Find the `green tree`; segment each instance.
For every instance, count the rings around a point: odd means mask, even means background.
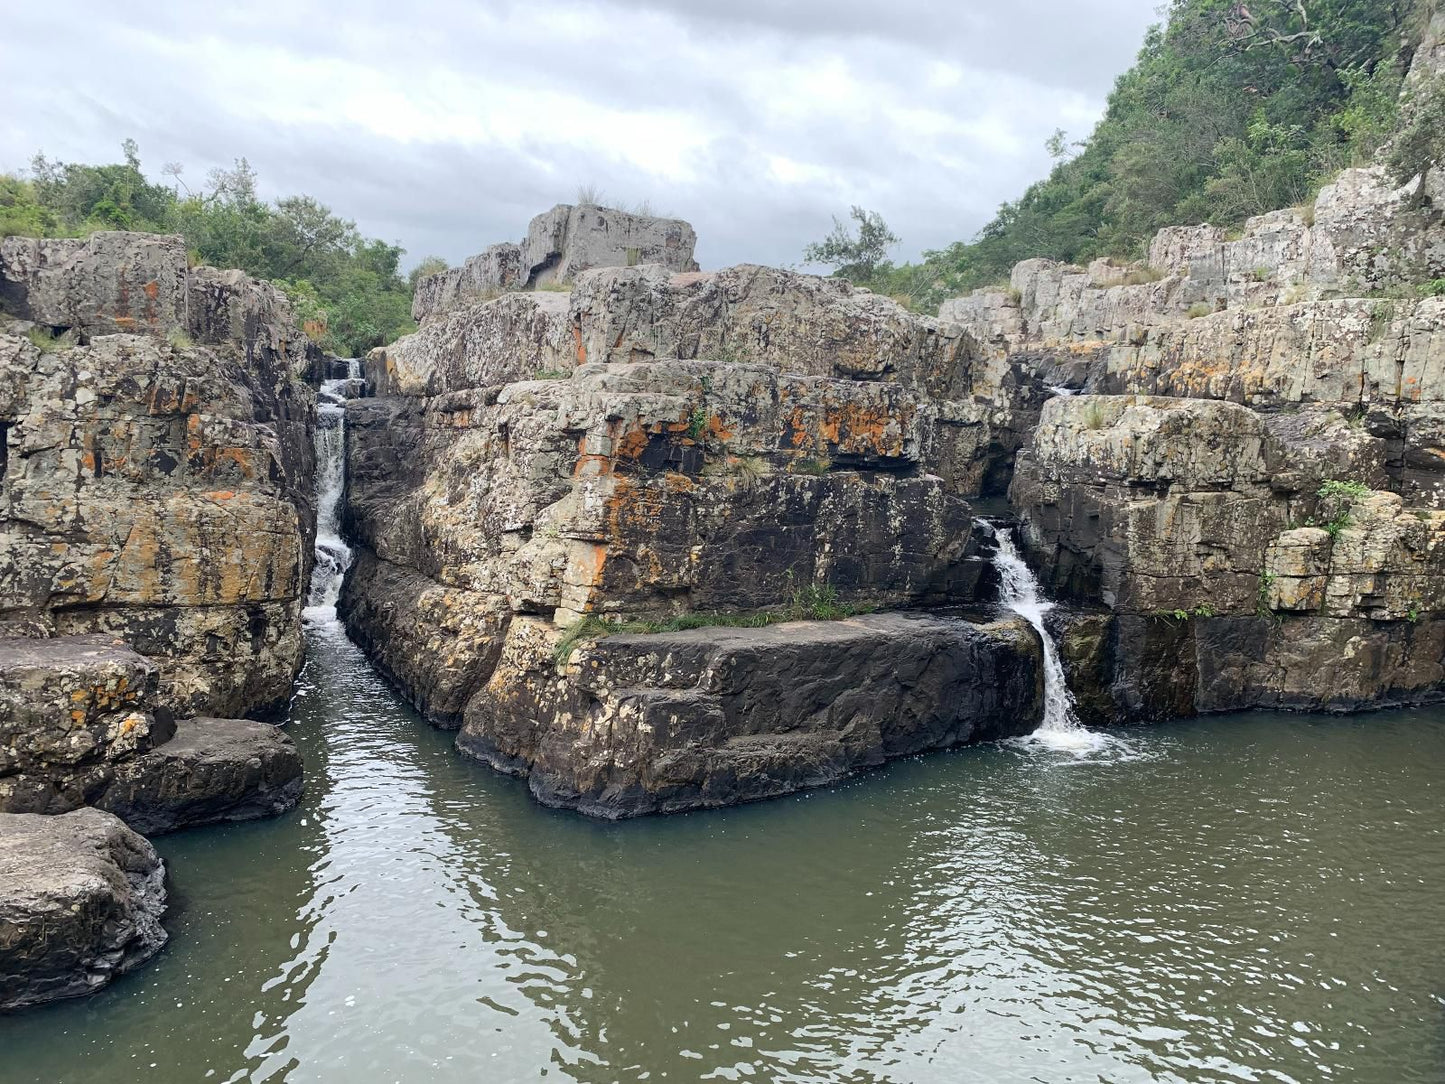
[[[880,215],[854,205],[849,214],[857,225],[856,237],[845,222],[834,216],[833,228],[822,241],[807,245],[804,252],[804,261],[834,267],[834,275],[858,284],[867,284],[890,266],[886,258],[889,248],[899,243],[899,238],[891,232]]]

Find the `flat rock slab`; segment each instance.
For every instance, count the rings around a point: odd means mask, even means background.
[[[303,765],[292,739],[275,725],[250,720],[201,718],[177,722],[175,736],[166,744],[116,765],[114,780],[93,804],[122,818],[130,826],[149,835],[212,823],[248,820],[279,814],[295,806],[303,789]]]
[[[163,865],[150,843],[111,814],[84,808],[64,815],[0,814],[0,1011],[91,993],[152,957],[168,939],[159,922],[166,905]]]
[[[553,658],[556,636],[548,622],[514,621],[499,665],[487,687],[470,704],[456,744],[461,751],[509,772],[526,775],[538,801],[606,818],[739,804],[830,783],[896,756],[1028,733],[1041,722],[1043,697],[1041,641],[1023,619],[1007,618],[985,623],[901,613],[883,613],[830,622],[794,622],[762,628],[709,628],[669,634],[612,636],[577,649],[560,672]]]

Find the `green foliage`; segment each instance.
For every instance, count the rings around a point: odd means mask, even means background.
[[[1354,524],[1352,509],[1356,502],[1369,496],[1373,491],[1364,483],[1357,480],[1327,480],[1318,488],[1317,495],[1323,503],[1322,514],[1326,517],[1321,526],[1333,539],[1343,530]]]
[[[1182,622],[1194,618],[1210,618],[1216,616],[1216,609],[1208,602],[1200,604],[1191,610],[1187,609],[1161,610],[1155,612],[1155,616]]]
[[[1350,502],[1368,497],[1373,491],[1363,482],[1356,480],[1328,480],[1321,485],[1317,492],[1318,496],[1323,499],[1343,499]]]
[[[1275,618],[1276,616],[1270,604],[1271,588],[1277,579],[1277,575],[1271,571],[1266,570],[1261,572],[1260,577],[1256,607],[1257,616]]]
[[[165,172],[175,180],[175,187],[151,183],[142,172],[137,145],[126,140],[122,163],[102,165],[55,162],[39,154],[32,160],[29,179],[0,174],[0,235],[85,236],[98,230],[130,230],[182,234],[193,262],[243,270],[255,277],[276,282],[291,299],[303,328],[324,348],[343,355],[357,355],[415,329],[409,314],[413,284],[398,274],[402,248],[361,236],[353,222],[342,218],[314,198],[300,194],[265,203],[258,195],[256,173],[243,157],[227,170],[213,170],[202,192],[193,192],[184,184],[180,165],[167,165]]]
[[[831,467],[831,463],[828,459],[806,458],[793,462],[790,469],[795,473],[816,476],[824,476]]]
[[[1210,315],[1216,310],[1210,304],[1203,302],[1196,302],[1190,306],[1187,312],[1188,319],[1196,319]]]
[[[805,262],[827,265],[834,268],[834,275],[859,285],[869,286],[893,267],[887,260],[887,251],[901,240],[892,233],[880,215],[855,205],[849,213],[857,226],[856,238],[847,224],[834,216],[833,228],[823,241],[807,245],[804,251]]]
[[[441,257],[432,255],[426,257],[415,267],[409,272],[407,281],[410,289],[414,292],[419,281],[423,278],[448,269],[448,262]]]
[[[1240,226],[1249,215],[1310,202],[1321,183],[1343,167],[1368,160],[1400,126],[1399,91],[1428,0],[1190,0],[1170,0],[1166,24],[1150,29],[1135,65],[1117,80],[1104,117],[1086,142],[1069,145],[1059,132],[1050,141],[1053,171],[1000,211],[974,238],[925,255],[921,264],[890,269],[891,275],[929,284],[925,294],[951,296],[999,280],[1019,260],[1040,256],[1078,264],[1100,256],[1138,258],[1152,235],[1162,226],[1207,221],[1222,227]],[[1416,108],[1406,110],[1405,138],[1392,146],[1404,180],[1445,157],[1445,91],[1431,86],[1416,92]]]

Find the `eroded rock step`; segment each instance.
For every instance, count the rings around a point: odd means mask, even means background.
[[[1020,618],[984,622],[887,612],[834,621],[791,622],[760,628],[706,628],[674,633],[611,636],[577,648],[563,666],[553,662],[561,632],[549,622],[526,618],[514,622],[493,678],[467,709],[457,748],[504,771],[528,776],[532,793],[543,803],[610,818],[729,805],[829,784],[894,757],[1029,733],[1040,724],[1043,706],[1042,654],[1037,634]]]

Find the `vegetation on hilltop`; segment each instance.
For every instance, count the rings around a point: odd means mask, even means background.
[[[1166,23],[1150,29],[1135,65],[1116,81],[1104,116],[1087,140],[1071,143],[1062,131],[1049,141],[1056,163],[1051,173],[1001,210],[973,239],[927,253],[918,264],[877,263],[866,274],[837,260],[838,274],[921,308],[934,308],[941,299],[1004,280],[1015,262],[1037,256],[1078,263],[1101,256],[1140,258],[1152,234],[1165,225],[1206,222],[1236,226],[1252,215],[1305,202],[1340,168],[1368,162],[1400,126],[1399,109],[1401,82],[1436,0],[1172,0]],[[1422,106],[1400,134],[1388,162],[1402,183],[1442,156],[1445,95],[1421,89]]]
[[[268,203],[258,198],[256,173],[242,157],[230,170],[213,170],[202,191],[194,192],[184,182],[180,165],[165,167],[175,186],[153,183],[143,174],[137,145],[129,139],[123,145],[124,162],[102,165],[57,162],[37,154],[27,175],[0,174],[0,236],[85,236],[100,230],[132,230],[180,234],[185,238],[193,263],[238,269],[275,283],[287,293],[306,332],[326,350],[353,357],[415,329],[409,313],[416,276],[403,277],[398,270],[403,248],[360,235],[354,222],[341,218],[311,196],[290,196]]]

